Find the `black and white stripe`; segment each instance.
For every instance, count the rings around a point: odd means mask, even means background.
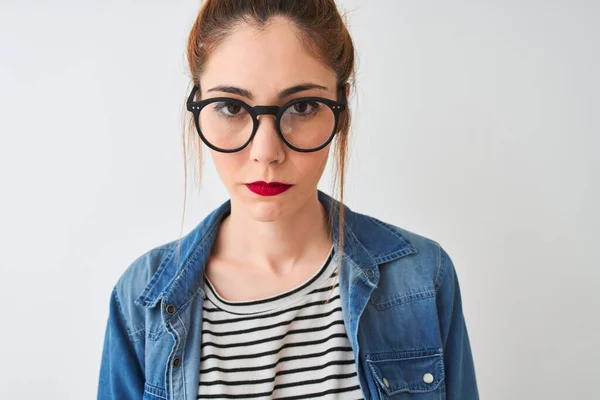
[[[336,265],[332,262],[333,248],[327,259],[316,273],[304,283],[293,289],[281,294],[261,300],[245,302],[229,302],[220,297],[208,279],[205,279],[206,298],[203,311],[203,322],[198,399],[306,399],[311,398],[355,400],[363,398],[358,379],[353,355],[344,326],[340,297],[335,271]]]

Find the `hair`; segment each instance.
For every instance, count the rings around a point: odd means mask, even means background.
[[[257,29],[265,29],[273,17],[282,17],[290,20],[305,50],[322,61],[336,73],[337,87],[349,83],[353,92],[356,79],[354,45],[345,23],[337,8],[334,0],[304,0],[300,1],[282,0],[205,0],[190,31],[187,43],[187,58],[191,80],[190,86],[197,85],[200,89],[200,77],[203,73],[208,59],[217,46],[242,24],[248,24]],[[344,230],[344,187],[348,156],[351,114],[348,105],[345,112],[341,112],[334,143],[335,147],[334,154],[335,164],[332,179],[333,199],[339,191],[339,204],[332,203],[327,228],[331,236],[335,213],[339,213],[338,262],[338,273],[341,266],[344,244],[343,238]],[[197,172],[195,183],[200,188],[202,172],[202,148],[200,139],[195,129],[193,117],[183,106],[183,114],[184,190],[184,199],[181,232],[183,232],[187,189],[188,161],[197,167],[189,170]]]

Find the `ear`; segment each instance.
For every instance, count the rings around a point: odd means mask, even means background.
[[[350,83],[346,83],[346,98],[348,98],[350,94]]]

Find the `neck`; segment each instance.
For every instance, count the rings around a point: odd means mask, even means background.
[[[232,260],[244,263],[250,267],[269,271],[279,276],[289,274],[296,265],[300,264],[306,260],[320,260],[330,249],[332,245],[332,239],[327,229],[328,220],[326,211],[316,194],[292,213],[280,216],[276,219],[267,221],[258,220],[231,199],[231,214],[222,221],[213,249],[213,255],[221,259]]]

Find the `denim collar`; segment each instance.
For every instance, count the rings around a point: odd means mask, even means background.
[[[181,239],[181,247],[178,253],[178,241],[171,242],[171,247],[142,293],[135,301],[136,305],[152,308],[163,298],[179,310],[186,307],[194,296],[204,297],[203,285],[204,267],[208,259],[221,222],[231,211],[231,200],[229,199],[209,214],[189,233]],[[378,270],[374,275],[372,268],[381,263],[386,262],[417,252],[416,248],[399,232],[381,221],[369,216],[352,211],[348,206],[344,205],[345,220],[344,233],[344,256],[352,267],[351,275],[360,277],[371,286],[376,286],[379,278]],[[318,190],[318,198],[329,214],[331,207],[339,207],[340,203],[320,190]],[[332,230],[335,254],[337,255],[339,225],[338,212],[332,221]]]

